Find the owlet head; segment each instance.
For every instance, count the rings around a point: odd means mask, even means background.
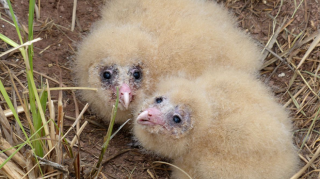
[[[170,136],[174,138],[179,138],[187,134],[193,127],[189,108],[186,105],[182,104],[175,105],[171,104],[167,98],[163,96],[158,97],[154,98],[154,102],[146,109],[140,113],[136,120],[137,125],[143,126],[147,131],[151,133],[162,134]]]

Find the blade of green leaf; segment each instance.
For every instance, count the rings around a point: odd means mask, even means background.
[[[7,0],[7,1],[11,15],[15,25],[18,36],[21,44],[23,44],[23,42],[20,31],[19,26],[15,17],[12,6],[10,0]]]
[[[28,41],[33,40],[33,28],[34,12],[35,0],[30,0],[29,3],[29,12],[28,29]],[[29,63],[31,72],[33,72],[33,54],[34,56],[33,49],[33,45],[31,45],[28,49]]]
[[[15,42],[11,40],[11,39],[0,33],[0,39],[7,43],[8,44],[14,47],[20,46]],[[19,50],[20,50],[23,57],[24,59],[25,57],[25,52],[24,48],[20,48]]]

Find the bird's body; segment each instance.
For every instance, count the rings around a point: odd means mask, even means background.
[[[133,131],[136,137],[143,147],[155,153],[172,159],[174,164],[188,173],[194,179],[219,179],[223,178],[234,179],[282,179],[291,177],[298,169],[299,161],[296,150],[292,142],[292,125],[287,113],[283,107],[276,103],[273,97],[262,83],[248,74],[231,69],[217,69],[213,72],[206,73],[195,80],[179,77],[174,78],[170,77],[157,84],[156,92],[150,99],[146,100],[140,109],[142,111],[135,120]],[[187,178],[185,174],[173,168],[172,178],[181,179]]]
[[[140,0],[110,0],[102,10],[102,19],[97,25],[108,23],[121,24],[137,24],[144,31],[146,31],[158,38],[158,52],[159,60],[156,64],[163,72],[170,73],[182,69],[196,75],[205,68],[213,64],[218,65],[228,66],[245,71],[249,73],[255,73],[260,69],[262,62],[260,58],[259,50],[250,37],[237,27],[236,20],[228,11],[226,8],[213,1],[203,0]]]
[[[98,92],[88,91],[81,91],[84,100],[89,102],[92,108],[107,122],[110,118],[110,113],[115,100],[115,89],[117,85],[120,89],[120,102],[117,114],[116,123],[121,123],[132,116],[132,111],[137,103],[143,97],[139,94],[149,94],[155,90],[155,84],[162,80],[163,75],[173,76],[183,73],[191,77],[200,76],[205,69],[217,66],[229,66],[253,74],[257,73],[261,65],[259,50],[248,35],[236,28],[234,19],[228,11],[215,2],[211,2],[195,0],[110,0],[102,11],[102,19],[97,23],[92,31],[80,45],[74,69],[76,78],[79,86],[99,88]],[[106,80],[101,77],[109,77],[112,70],[122,74],[117,76],[114,83],[106,86]],[[134,83],[132,69],[138,69],[142,76],[138,84]]]

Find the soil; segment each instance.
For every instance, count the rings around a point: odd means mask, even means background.
[[[77,13],[77,22],[74,32],[70,30],[72,15],[73,1],[48,0],[46,1],[41,1],[40,10],[41,17],[34,24],[35,27],[34,38],[40,37],[44,39],[34,44],[34,70],[57,80],[61,79],[63,84],[67,86],[74,86],[71,73],[70,67],[75,59],[75,53],[77,50],[77,43],[88,34],[93,23],[100,18],[100,9],[103,4],[103,0],[92,1],[84,0],[78,0]],[[102,171],[107,178],[158,178],[160,179],[169,178],[170,172],[167,166],[161,165],[155,167],[154,161],[165,160],[156,156],[148,154],[140,149],[129,146],[132,141],[130,132],[126,131],[121,131],[112,140],[105,155],[105,159],[115,156],[104,164]],[[262,1],[240,0],[218,0],[219,3],[223,4],[233,12],[238,20],[239,27],[251,34],[253,38],[263,45],[266,45],[272,34],[273,22],[273,18],[277,16],[277,26],[282,23],[282,20],[286,17],[290,18],[293,14],[295,9],[294,1],[283,1],[282,6],[280,0],[266,1],[266,3]],[[292,21],[287,27],[285,33],[281,33],[277,39],[280,44],[285,44],[284,42],[302,32],[312,33],[319,29],[320,23],[320,7],[317,0],[304,0],[296,12]],[[85,129],[81,136],[81,143],[80,156],[83,166],[83,170],[92,166],[97,162],[105,134],[107,125],[102,125],[98,126],[90,123]],[[284,103],[290,99],[289,95],[285,93],[287,89],[294,72],[286,65],[278,60],[261,70],[261,79],[267,83],[278,97],[280,102]],[[12,4],[21,25],[27,29],[28,25],[28,1],[22,0],[15,0]],[[20,55],[17,51],[1,58],[17,75],[24,67],[24,63]],[[64,111],[67,116],[75,116],[75,103],[70,92],[64,92]],[[19,42],[14,27],[0,19],[0,32],[16,42]],[[85,115],[85,119],[89,119],[101,123],[101,120],[88,110]],[[294,64],[298,64],[305,51],[297,51],[296,58],[292,59]],[[10,86],[10,81],[7,75],[1,71],[1,79],[5,85]],[[302,69],[313,69],[313,61],[309,60],[303,64]],[[0,40],[0,53],[12,48]],[[309,59],[314,59],[319,60],[320,53],[318,48],[317,53],[312,53]],[[282,53],[279,46],[276,45],[271,49],[278,54]],[[23,84],[27,86],[25,76],[22,72],[20,78]],[[39,86],[41,81],[41,76],[36,73],[35,78]],[[65,128],[71,125],[73,121],[66,119]],[[60,84],[50,81],[50,87],[56,87]],[[85,102],[78,101],[80,110],[84,107]],[[8,20],[2,8],[1,14],[4,19]],[[58,93],[54,91],[53,96],[54,100],[58,98]],[[297,117],[295,109],[291,108],[293,111],[293,118]],[[269,55],[264,61],[270,60],[273,56]],[[299,128],[300,124],[295,123],[295,128]],[[298,6],[302,0],[298,0],[296,2]],[[297,145],[301,144],[301,140],[297,140]],[[70,177],[74,177],[71,172]],[[313,113],[308,115],[312,117]],[[278,65],[280,67],[275,70]],[[116,129],[120,126],[115,126]]]

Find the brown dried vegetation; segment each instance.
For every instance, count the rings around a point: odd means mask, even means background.
[[[301,149],[299,155],[302,161],[301,171],[291,178],[319,178],[319,160],[320,148],[319,144],[320,130],[319,116],[320,106],[319,100],[320,82],[319,76],[320,64],[320,7],[317,0],[218,0],[234,13],[240,26],[264,47],[264,64],[261,70],[261,79],[271,88],[281,103],[290,110],[295,128],[294,133],[294,144]],[[87,34],[93,22],[99,18],[99,9],[104,1],[90,1],[82,0],[78,2],[75,31],[70,31],[73,3],[68,1],[49,0],[40,2],[40,17],[34,24],[35,28],[34,37],[43,37],[43,40],[35,44],[34,66],[36,83],[40,87],[41,80],[48,79],[51,87],[58,87],[60,80],[65,86],[72,87],[70,66],[74,60],[74,55],[77,48],[77,42]],[[101,178],[169,178],[169,172],[166,166],[153,163],[162,159],[143,153],[139,150],[130,148],[127,144],[131,142],[129,132],[121,132],[112,139],[104,160]],[[81,162],[81,176],[86,168],[92,167],[98,158],[106,129],[97,123],[98,119],[90,111],[85,113],[84,118],[81,122],[89,121],[89,125],[85,127],[80,138],[80,148],[74,146],[74,151],[78,151]],[[10,77],[12,77],[20,95],[27,86],[24,63],[18,50],[0,57],[0,77],[13,101],[17,101],[17,106],[21,106]],[[12,117],[3,117],[8,111],[8,107],[0,94],[2,112],[0,112],[0,150],[5,150],[21,142],[21,133]],[[34,157],[26,152],[30,149],[27,147],[6,164],[7,170],[0,170],[0,176],[4,175],[8,178],[21,178],[29,169],[29,165],[34,162]],[[73,92],[64,91],[60,93],[61,104],[65,113],[62,125],[67,130],[73,123],[74,116],[78,113]],[[27,17],[28,5],[27,1],[14,1],[13,4],[16,15],[23,26],[27,28]],[[0,32],[18,42],[16,33],[13,27],[2,19],[10,20],[1,7]],[[70,177],[74,176],[73,161],[66,159],[60,166],[69,166]],[[0,53],[4,52],[12,47],[0,40]],[[20,118],[24,120],[24,127],[28,133],[30,129],[27,121],[28,117],[21,113]],[[58,171],[43,167],[44,174],[48,175]],[[0,162],[9,155],[13,150],[0,154]],[[58,100],[59,94],[53,90],[51,96],[53,100]],[[76,134],[72,131],[65,137],[71,141]],[[85,105],[79,101],[79,110]],[[33,175],[39,175],[37,168]]]

